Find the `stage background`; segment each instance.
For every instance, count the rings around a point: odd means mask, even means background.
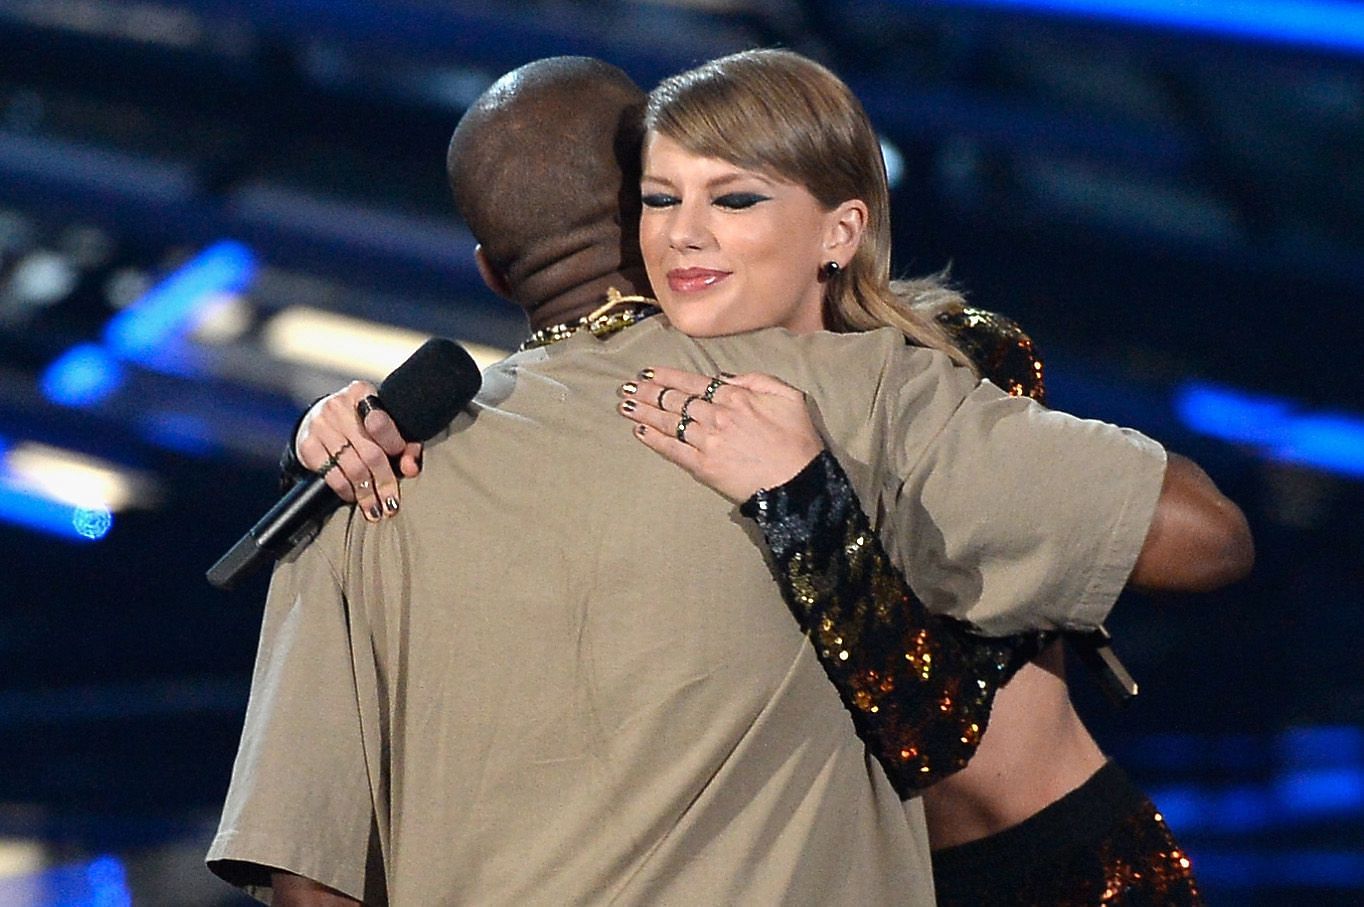
[[[1364,420],[1360,378],[1364,229],[1364,6],[1327,0],[979,2],[508,2],[308,0],[0,0],[0,551],[0,904],[240,904],[201,867],[240,731],[265,579],[228,595],[207,586],[202,572],[274,501],[277,454],[300,407],[353,375],[382,376],[427,334],[452,335],[491,358],[518,342],[521,317],[481,287],[443,179],[444,146],[463,108],[502,72],[538,56],[580,52],[618,63],[644,85],[702,60],[745,47],[786,45],[827,62],[854,86],[883,135],[893,183],[898,271],[919,274],[948,267],[976,304],[1017,318],[1042,348],[1055,406],[1138,427],[1201,462],[1251,517],[1260,556],[1251,579],[1217,596],[1122,603],[1110,626],[1144,692],[1127,710],[1110,708],[1081,669],[1072,674],[1077,699],[1103,744],[1151,791],[1191,853],[1211,904],[1354,904],[1364,897],[1364,672],[1360,670]]]

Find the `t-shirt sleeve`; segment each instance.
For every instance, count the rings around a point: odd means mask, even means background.
[[[899,461],[882,493],[883,535],[914,589],[930,609],[966,620],[994,636],[1028,629],[1090,629],[1102,622],[1126,583],[1147,534],[1163,482],[1166,454],[1161,446],[1135,431],[1045,408],[1028,399],[1010,396],[988,382],[963,382],[962,371],[938,363],[942,380],[919,378],[899,386],[933,388],[928,407],[922,411],[911,397],[894,400],[883,427]]]
[[[279,868],[314,880],[370,904],[381,876],[373,803],[364,754],[345,599],[328,548],[339,545],[344,514],[336,515],[318,539],[276,569],[270,587],[244,727],[219,828],[206,857],[212,872],[265,903],[270,903],[270,872]]]

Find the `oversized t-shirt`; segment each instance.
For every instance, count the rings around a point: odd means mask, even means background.
[[[642,446],[614,410],[616,388],[644,366],[771,373],[806,391],[816,418],[882,537],[925,603],[995,631],[1096,624],[1113,604],[1141,546],[1162,483],[1164,452],[1138,434],[1044,410],[981,382],[936,354],[908,347],[895,331],[794,336],[781,329],[707,341],[687,338],[656,318],[604,340],[584,335],[513,357],[488,371],[480,398],[426,451],[423,474],[406,484],[401,515],[375,525],[342,511],[272,581],[242,745],[210,866],[260,896],[271,866],[293,871],[373,904],[932,904],[926,833],[917,810],[904,810],[876,762],[870,759],[771,577],[756,530],[729,502]]]

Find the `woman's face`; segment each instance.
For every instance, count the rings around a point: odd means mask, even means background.
[[[659,303],[673,325],[691,336],[716,336],[780,325],[800,334],[823,328],[820,265],[833,258],[845,263],[852,253],[838,254],[840,210],[826,211],[806,188],[743,169],[719,159],[694,155],[664,135],[649,133],[644,152],[640,241],[648,274]]]

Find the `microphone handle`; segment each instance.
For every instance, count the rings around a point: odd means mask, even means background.
[[[298,542],[300,534],[316,520],[341,503],[321,476],[313,475],[297,484],[286,494],[226,553],[206,573],[207,580],[218,589],[230,590],[244,577],[266,561],[274,560],[285,554]]]
[[[1101,626],[1094,630],[1083,633],[1066,633],[1065,637],[1082,662],[1093,672],[1103,691],[1114,704],[1121,706],[1127,705],[1138,696],[1139,686],[1113,650],[1111,636],[1105,627]]]

